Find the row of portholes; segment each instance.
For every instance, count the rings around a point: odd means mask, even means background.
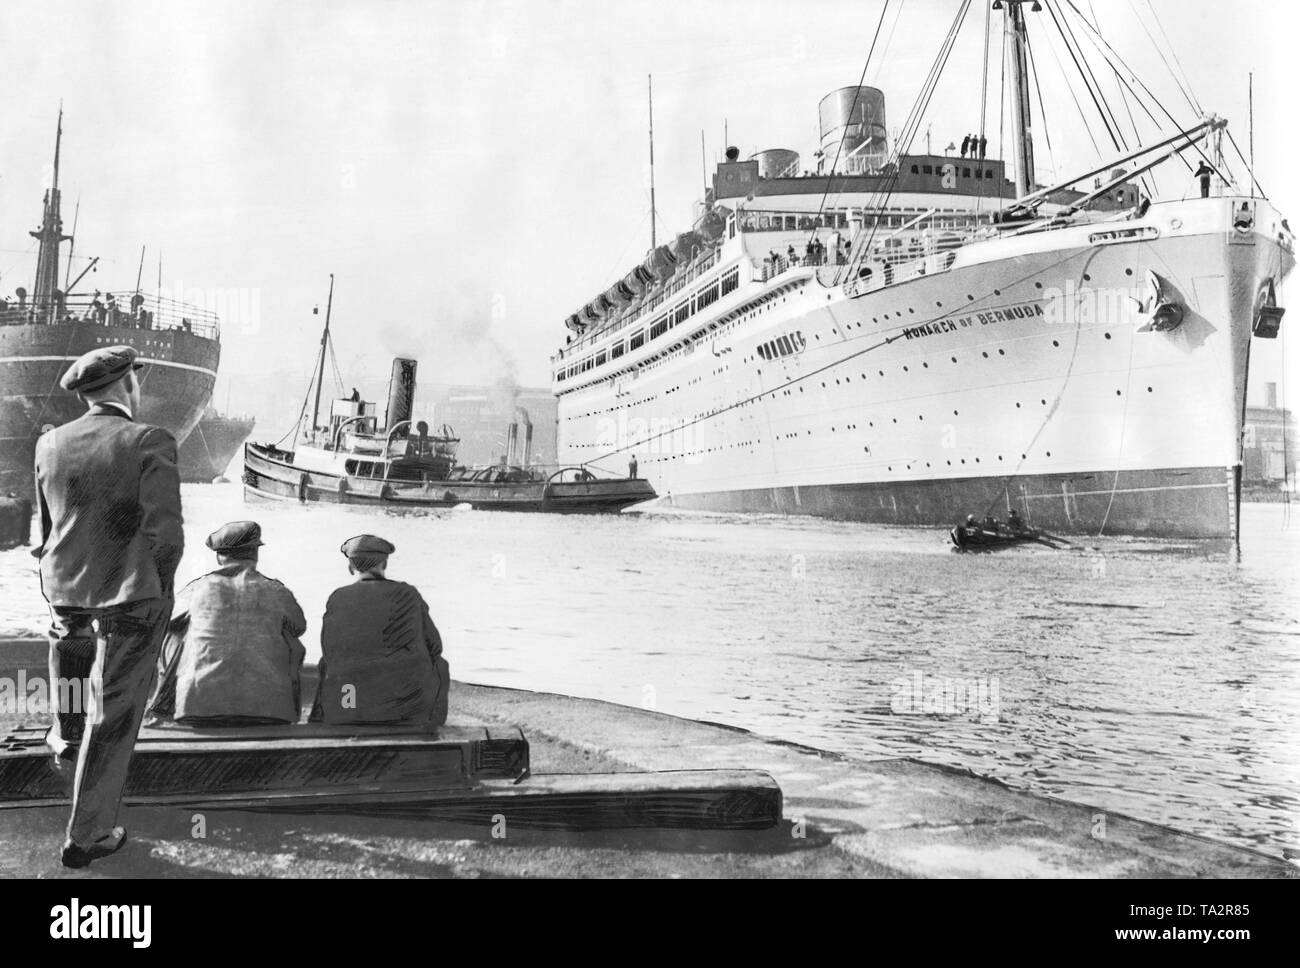
[[[945,460],[945,465],[950,467],[956,466],[967,465],[968,461],[964,458],[959,458],[957,465],[951,459]],[[1045,458],[1052,458],[1052,452],[1050,451],[1044,451]],[[973,459],[973,464],[980,464],[981,460],[978,456]],[[1021,460],[1025,460],[1029,457],[1025,452],[1020,455]],[[1003,455],[997,455],[997,461],[1001,462],[1005,461]],[[932,462],[926,461],[925,468],[932,468]],[[887,470],[891,473],[893,469],[892,465],[887,465]],[[912,465],[908,464],[904,469],[911,469]],[[864,451],[868,450],[864,446]]]

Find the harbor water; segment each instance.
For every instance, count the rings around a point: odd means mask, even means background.
[[[673,512],[569,517],[472,511],[382,512],[343,507],[245,501],[239,483],[183,486],[188,546],[180,578],[188,581],[213,565],[202,538],[225,521],[255,517],[264,527],[262,570],[290,585],[309,615],[308,655],[319,655],[319,621],[328,592],[349,579],[339,543],[361,531],[381,534],[397,544],[389,574],[416,584],[429,601],[456,679],[593,697],[726,724],[860,758],[907,756],[969,769],[1012,785],[1278,854],[1300,848],[1300,525],[1286,504],[1245,505],[1242,557],[1194,543],[1091,537],[1072,550],[1024,547],[993,555],[955,555],[942,532],[773,516],[717,516]],[[0,635],[41,633],[48,621],[30,551],[0,552]]]

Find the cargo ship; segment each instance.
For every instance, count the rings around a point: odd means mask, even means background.
[[[223,415],[209,407],[193,430],[180,445],[178,456],[181,480],[188,483],[210,483],[224,475],[241,446],[251,433],[255,422],[253,418],[232,417]]]
[[[858,85],[835,91],[820,101],[820,151],[805,171],[795,150],[764,150],[743,161],[734,147],[717,167],[694,224],[566,318],[566,342],[552,358],[560,462],[617,468],[633,456],[665,502],[689,509],[807,514],[904,525],[938,525],[1016,508],[1030,527],[1080,534],[1125,533],[1221,539],[1236,535],[1241,489],[1243,416],[1252,340],[1276,338],[1283,311],[1276,298],[1294,263],[1294,234],[1249,173],[1238,182],[1229,171],[1226,120],[1209,115],[1054,186],[1035,182],[1026,16],[1042,8],[1007,0],[996,5],[1004,21],[1014,164],[986,157],[984,134],[965,137],[960,154],[911,153],[925,107],[919,97],[899,138],[887,137],[883,91]],[[1157,167],[1179,182],[1177,191],[1159,195],[1147,178]],[[969,5],[964,3],[934,65],[940,69]]]
[[[61,113],[55,143],[52,186],[44,194],[42,225],[30,235],[38,240],[35,280],[30,292],[20,287],[0,301],[0,494],[32,495],[34,448],[40,433],[78,417],[86,408],[76,395],[59,388],[59,378],[75,359],[99,345],[131,345],[140,352],[142,402],[138,420],[166,428],[180,442],[196,427],[211,397],[220,356],[220,325],[217,315],[177,301],[135,289],[77,295],[74,290],[97,260],[61,289],[59,285],[63,243],[73,240],[64,230],[59,183],[62,119]]]

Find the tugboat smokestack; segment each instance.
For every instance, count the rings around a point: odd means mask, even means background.
[[[415,389],[417,361],[405,358],[395,358],[392,365],[387,410],[387,426],[390,430],[402,421],[409,421],[412,415]]]

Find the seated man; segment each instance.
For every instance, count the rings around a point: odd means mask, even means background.
[[[414,586],[386,578],[387,557],[395,550],[390,542],[370,534],[350,538],[341,548],[355,581],[334,591],[327,602],[321,633],[320,687],[310,719],[331,724],[390,724],[438,726],[446,721],[449,678],[447,663],[441,658],[442,643],[425,602]]]
[[[256,571],[262,530],[254,521],[228,523],[209,536],[206,543],[217,555],[218,569],[191,582],[177,596],[168,638],[159,659],[159,675],[149,712],[189,725],[221,726],[296,723],[301,715],[300,675],[305,651],[299,639],[307,627],[305,617],[293,594],[279,582]]]

